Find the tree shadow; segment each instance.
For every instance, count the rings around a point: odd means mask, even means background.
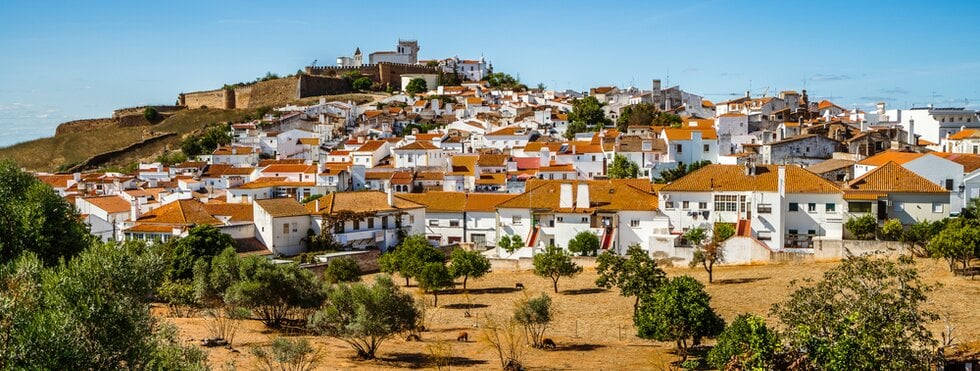
[[[380,361],[399,367],[412,368],[427,368],[433,365],[428,355],[421,353],[388,353],[383,357],[379,358]],[[443,359],[440,363],[446,365],[464,367],[468,367],[487,364],[489,361],[456,356],[451,356]]]
[[[564,290],[559,293],[566,295],[578,295],[595,294],[605,292],[609,290],[602,288],[585,288],[587,289],[582,289]]]
[[[475,304],[461,303],[450,304],[441,306],[442,308],[453,309],[473,309],[486,308],[489,306],[485,304],[479,304],[473,303]]]
[[[555,348],[554,351],[591,351],[605,347],[605,345],[597,344],[593,344],[584,343],[580,344],[575,344],[561,345]]]
[[[771,277],[749,277],[747,278],[735,278],[716,280],[712,283],[721,285],[750,283],[753,282],[767,280]]]
[[[472,289],[472,288],[464,290],[459,288],[455,289],[443,290],[438,293],[442,294],[461,294],[468,293],[473,295],[492,294],[500,294],[511,293],[516,292],[521,290],[511,287],[493,287],[491,288],[484,288]]]

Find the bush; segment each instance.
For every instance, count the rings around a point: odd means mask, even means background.
[[[904,227],[898,219],[888,219],[883,225],[880,229],[879,235],[882,240],[891,241],[897,241],[901,240],[904,232]]]
[[[292,339],[282,337],[278,337],[267,347],[251,347],[251,353],[259,360],[262,370],[276,371],[280,370],[299,371],[314,370],[320,358],[319,354],[310,344],[308,340],[302,338]]]
[[[858,239],[870,239],[874,237],[873,235],[877,228],[877,222],[874,215],[870,214],[868,214],[854,218],[850,218],[843,226],[848,230]]]
[[[764,319],[758,316],[750,314],[741,314],[718,336],[717,343],[708,354],[707,360],[710,366],[720,369],[730,369],[733,365],[736,369],[747,370],[770,370],[775,369],[775,358],[780,349],[780,342],[777,333],[766,326]]]
[[[568,250],[574,253],[577,253],[583,256],[595,256],[600,247],[600,242],[598,236],[589,231],[584,231],[577,234],[574,238],[569,241]]]
[[[710,295],[704,291],[704,285],[688,275],[670,279],[649,296],[641,299],[639,309],[634,317],[634,322],[640,338],[662,341],[674,341],[682,356],[682,361],[687,359],[688,339],[692,339],[695,345],[704,337],[713,337],[721,333],[724,327],[724,322],[710,306]]]
[[[408,83],[404,90],[411,95],[424,93],[428,91],[428,88],[425,80],[421,78],[413,78]]]
[[[358,90],[367,90],[371,88],[373,82],[370,78],[366,77],[360,77],[353,81],[352,85],[353,89]]]
[[[360,281],[361,270],[356,260],[350,257],[342,257],[332,260],[324,271],[324,280],[333,284]]]
[[[542,342],[544,333],[553,319],[554,315],[551,298],[543,293],[536,298],[524,299],[517,304],[513,317],[514,321],[523,326],[527,337],[531,340],[532,346],[538,348],[542,347]]]
[[[158,112],[155,108],[151,107],[148,107],[144,109],[143,114],[144,117],[147,121],[152,122],[156,121],[159,117],[159,113]]]

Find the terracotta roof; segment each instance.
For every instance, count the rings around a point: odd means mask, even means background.
[[[220,175],[248,175],[252,174],[256,169],[252,167],[232,167],[224,169]]]
[[[919,138],[916,143],[920,146],[925,146],[934,145],[938,144],[927,140]]]
[[[705,99],[702,99],[701,103],[703,107],[707,107],[711,108],[715,107],[715,104],[709,100]]]
[[[459,155],[451,157],[451,173],[457,175],[475,175],[475,169],[479,156],[475,155]]]
[[[756,175],[748,175],[744,165],[725,165],[713,164],[701,168],[663,187],[661,191],[668,192],[673,191],[686,192],[755,191],[778,192],[778,165],[756,165]],[[840,189],[837,185],[807,170],[795,165],[786,165],[786,193],[839,193]]]
[[[521,170],[528,169],[536,169],[540,168],[541,159],[537,157],[515,157],[514,159],[517,165],[517,168]]]
[[[416,173],[415,181],[430,181],[443,180],[445,174],[441,171],[420,171]]]
[[[899,164],[903,164],[921,157],[925,154],[921,153],[900,151],[896,150],[888,150],[862,160],[857,163],[863,165],[880,166],[890,162],[894,162]]]
[[[249,155],[257,152],[256,148],[248,146],[218,146],[212,153],[212,155],[233,155],[233,148],[234,150],[234,155]]]
[[[970,173],[980,168],[980,155],[974,154],[948,153],[944,152],[930,152],[930,154],[941,157],[962,165],[965,173]]]
[[[353,152],[373,152],[380,148],[380,147],[386,143],[386,141],[376,140],[370,140],[365,143]]]
[[[509,156],[501,154],[480,154],[477,162],[479,166],[484,167],[495,167],[506,166]]]
[[[309,211],[301,204],[293,198],[289,197],[279,198],[257,200],[255,203],[273,217],[287,217],[309,215]]]
[[[210,200],[212,201],[204,205],[205,209],[213,216],[226,216],[230,217],[230,220],[240,222],[253,221],[253,208],[251,204],[236,203],[214,202],[216,200]]]
[[[501,185],[506,184],[506,174],[500,173],[489,173],[487,174],[482,174],[475,180],[475,184],[480,185]]]
[[[286,177],[262,177],[237,187],[239,189],[253,189],[271,187],[307,187],[314,186],[316,182],[296,182],[288,181]]]
[[[972,129],[966,129],[958,132],[954,134],[950,135],[948,139],[953,140],[960,140],[970,138],[976,138],[980,137],[980,130]]]
[[[717,139],[717,133],[713,128],[703,129],[691,129],[681,127],[683,128],[665,128],[664,133],[667,139],[672,141],[683,140],[691,140],[693,132],[698,131],[700,132],[703,140],[710,140]]]
[[[504,127],[492,132],[485,134],[485,136],[513,136],[526,135],[531,132],[525,128],[519,126],[513,125],[515,126],[510,126]],[[523,134],[517,132],[520,130],[524,130]]]
[[[872,170],[848,183],[844,190],[847,193],[948,193],[949,191],[909,170],[895,162],[889,162]]]
[[[129,212],[131,204],[124,199],[118,196],[102,196],[100,197],[86,197],[84,200],[104,211],[108,213],[112,213]]]
[[[718,116],[721,117],[746,117],[746,115],[741,113],[735,112],[729,112]]]
[[[163,224],[177,226],[184,226],[194,224],[200,224],[219,225],[224,223],[212,216],[203,203],[197,200],[191,199],[184,199],[171,202],[140,216],[135,221],[137,225],[144,223],[149,223],[159,225]]]
[[[856,163],[855,161],[843,159],[830,159],[814,164],[807,167],[807,170],[817,174],[823,174],[828,172],[833,171],[852,166]]]
[[[474,193],[432,191],[430,192],[421,193],[399,194],[397,197],[425,206],[427,212],[449,212],[460,213],[464,211],[480,211],[487,212],[494,211],[497,205],[516,196],[512,194]]]
[[[642,190],[634,186],[641,182],[634,180],[604,180],[582,181],[555,181],[531,179],[527,181],[525,192],[499,204],[497,208],[536,209],[546,209],[558,212],[627,211],[653,211],[658,209],[658,200],[656,195],[650,191],[649,184]],[[578,184],[588,184],[590,204],[589,208],[560,208],[560,188],[562,183],[572,184],[572,196],[573,204],[577,200]]]
[[[278,164],[302,164],[306,161],[302,159],[267,159],[265,160],[260,160],[258,165],[263,168],[271,165]]]
[[[269,166],[262,170],[262,174],[271,173],[315,173],[317,169],[316,165],[296,164],[275,164]]]
[[[310,213],[320,215],[334,213],[340,211],[365,212],[378,212],[422,208],[423,206],[413,202],[397,197],[393,197],[394,206],[388,205],[387,200],[387,194],[379,191],[359,191],[355,192],[342,192],[338,193],[334,192],[321,197],[317,200],[308,202],[305,207]],[[315,210],[318,203],[319,205],[319,210]]]
[[[308,145],[317,146],[321,143],[319,143],[319,138],[299,138],[297,143],[300,144]]]
[[[42,182],[49,185],[53,188],[68,188],[68,182],[74,180],[73,175],[62,175],[54,174],[52,175],[36,175],[36,179],[37,178]]]
[[[418,140],[417,141],[407,144],[401,147],[395,149],[396,151],[403,150],[438,150],[439,148],[431,143],[430,141]]]

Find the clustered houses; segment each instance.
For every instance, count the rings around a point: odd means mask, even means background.
[[[882,102],[872,112],[846,108],[829,101],[811,101],[807,92],[784,91],[774,96],[742,96],[715,104],[676,86],[665,88],[656,79],[650,88],[603,86],[582,92],[491,87],[485,79],[493,70],[485,60],[446,59],[420,62],[416,41],[401,41],[396,51],[371,53],[369,62],[428,63],[461,80],[456,86],[428,86],[429,92],[411,95],[399,92],[378,101],[362,104],[320,101],[310,105],[277,107],[260,119],[228,125],[229,143],[180,164],[141,164],[134,173],[37,174],[77,207],[94,234],[105,240],[129,238],[160,242],[186,235],[194,225],[213,225],[238,240],[242,249],[287,256],[303,253],[312,234],[328,233],[348,248],[392,248],[404,234],[424,234],[434,244],[466,243],[488,248],[488,254],[508,255],[492,248],[502,236],[519,235],[526,244],[511,257],[526,257],[548,245],[565,247],[577,233],[588,232],[599,236],[602,249],[620,252],[634,243],[654,254],[688,260],[694,251],[684,232],[729,222],[740,239],[768,251],[810,251],[822,241],[840,240],[849,234],[842,227],[849,218],[872,214],[881,223],[894,218],[906,224],[959,214],[969,201],[980,196],[980,125],[976,112],[960,108],[887,109]],[[680,117],[680,123],[670,126],[639,125],[598,127],[565,137],[575,100],[591,95],[603,103],[602,112],[613,122],[630,106],[644,103]],[[609,179],[610,167],[619,155],[638,165],[637,180]],[[712,163],[667,184],[652,184],[666,171],[701,162]],[[337,62],[354,69],[365,63],[359,50]],[[741,259],[740,251],[731,251],[732,262]]]

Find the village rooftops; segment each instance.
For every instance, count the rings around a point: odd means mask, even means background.
[[[83,199],[96,207],[111,214],[116,213],[126,212],[130,211],[130,203],[118,196],[112,195],[114,196],[108,196],[86,197]]]
[[[255,202],[272,217],[287,217],[309,215],[310,213],[305,207],[294,199],[290,197],[288,198],[277,198],[257,200]]]
[[[701,168],[665,186],[661,190],[665,192],[728,192],[732,191],[743,192],[757,191],[762,192],[778,192],[778,165],[756,165],[753,170],[743,165],[729,165],[711,164]],[[786,171],[785,192],[790,193],[837,193],[842,192],[838,186],[814,173],[795,165],[785,165]]]
[[[431,191],[430,192],[420,193],[399,194],[397,197],[425,206],[427,212],[461,213],[465,211],[480,212],[490,212],[494,211],[497,205],[505,201],[515,197],[515,195],[511,194],[475,193]]]
[[[887,163],[892,162],[899,164],[904,164],[910,161],[915,160],[927,154],[922,153],[892,150],[888,150],[862,160],[857,163],[860,165],[881,166]]]
[[[848,183],[844,188],[845,199],[871,199],[884,196],[890,193],[949,193],[949,191],[894,162],[889,162],[870,171]]]
[[[387,201],[387,194],[379,191],[357,191],[353,192],[334,192],[309,202],[304,205],[307,211],[316,215],[324,215],[333,214],[342,211],[361,213],[394,211],[423,208],[425,206],[397,197],[393,197],[393,205],[389,205]]]
[[[949,153],[945,152],[930,152],[930,154],[941,157],[959,164],[963,166],[966,173],[970,173],[980,168],[980,155],[976,154]]]
[[[525,192],[497,205],[497,208],[518,209],[549,210],[555,212],[584,213],[601,212],[634,211],[655,211],[658,207],[658,200],[656,194],[652,192],[648,181],[632,179],[628,180],[559,181],[529,179],[526,184]],[[560,208],[560,188],[563,183],[572,185],[572,191],[571,200],[578,200],[579,184],[588,184],[588,189],[589,208],[580,207]]]
[[[418,150],[439,150],[440,148],[434,145],[429,141],[416,140],[418,141],[407,144],[401,147],[395,149],[395,151]]]

